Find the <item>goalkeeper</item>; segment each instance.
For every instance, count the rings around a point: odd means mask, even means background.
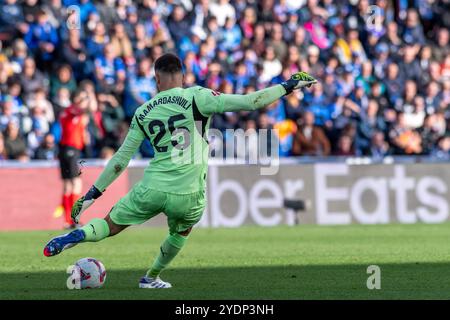
[[[78,223],[80,216],[108,187],[125,169],[144,139],[149,139],[155,151],[155,156],[145,170],[143,179],[134,185],[127,195],[120,199],[104,219],[93,219],[84,226],[67,234],[51,239],[44,248],[44,255],[53,256],[81,242],[96,242],[119,233],[130,225],[140,224],[162,212],[167,216],[169,234],[160,247],[160,251],[147,273],[140,281],[139,288],[170,288],[171,284],[161,280],[159,276],[183,247],[193,226],[200,220],[206,204],[205,191],[207,172],[208,144],[206,137],[212,114],[244,110],[255,110],[266,106],[297,89],[314,84],[316,80],[305,72],[299,72],[283,83],[246,95],[221,94],[199,86],[183,89],[184,76],[180,59],[172,54],[164,54],[155,61],[155,75],[159,93],[136,110],[127,135],[122,145],[109,162],[88,192],[76,202],[72,210],[72,218]]]

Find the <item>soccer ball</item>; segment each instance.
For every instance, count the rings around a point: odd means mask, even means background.
[[[87,257],[79,260],[75,263],[75,268],[76,272],[79,272],[79,283],[80,289],[97,288],[102,287],[105,282],[106,278],[106,270],[103,264],[98,260],[94,258]]]

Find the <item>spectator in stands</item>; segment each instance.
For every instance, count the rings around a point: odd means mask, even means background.
[[[362,67],[361,74],[357,77],[356,77],[355,81],[363,86],[364,91],[366,95],[370,94],[371,90],[371,88],[376,79],[374,75],[373,74],[373,67],[372,62],[368,60],[368,61],[363,62]]]
[[[322,14],[325,13],[319,13],[318,7],[315,7],[310,18],[302,21],[308,21],[304,25],[305,30],[311,35],[311,41],[317,46],[321,49],[325,49],[329,48],[331,44],[327,34]]]
[[[425,98],[426,111],[429,113],[434,113],[438,111],[440,104],[440,88],[438,83],[434,81],[433,81],[427,84],[424,100]]]
[[[42,7],[47,14],[51,25],[57,29],[61,28],[61,26],[66,18],[67,14],[67,11],[62,2],[64,1],[60,0],[50,0],[52,1],[48,1],[42,5]]]
[[[440,136],[440,134],[436,128],[434,122],[435,116],[434,114],[430,114],[425,117],[422,127],[418,129],[418,131],[422,138],[422,149],[424,154],[430,154],[434,148]]]
[[[412,8],[408,10],[406,20],[406,24],[403,30],[402,35],[403,40],[407,43],[415,44],[417,46],[425,44],[425,37],[423,31],[422,25],[420,23],[419,17],[418,13],[416,9]]]
[[[24,60],[23,72],[18,75],[18,79],[20,82],[23,91],[23,95],[25,100],[29,98],[33,92],[40,88],[47,90],[48,86],[48,82],[40,70],[36,69],[36,65],[34,59],[29,57]]]
[[[263,25],[261,24],[256,24],[254,30],[253,40],[252,43],[252,47],[255,52],[258,56],[262,56],[266,48],[265,37],[265,30]]]
[[[395,59],[399,57],[400,49],[403,45],[403,41],[399,35],[398,26],[396,22],[392,21],[387,24],[386,31],[386,33],[382,38],[380,42],[385,43],[389,46],[389,51],[391,54]]]
[[[386,124],[382,116],[380,116],[378,112],[379,107],[376,100],[369,100],[368,107],[360,114],[361,118],[357,126],[357,131],[355,144],[356,146],[356,155],[369,155],[373,135],[377,132],[384,132],[386,129]]]
[[[151,44],[151,39],[148,38],[146,32],[145,25],[142,23],[137,23],[134,27],[133,33],[129,32],[135,36],[131,39],[133,48],[132,49],[134,53],[135,58],[139,60],[144,58],[148,56],[149,54],[150,49],[152,42]]]
[[[323,87],[321,83],[319,83],[313,87],[311,93],[307,92],[304,99],[305,109],[313,113],[315,121],[315,125],[320,126],[329,126],[332,118],[333,111],[333,104],[329,101],[328,101],[326,96],[323,92]]]
[[[32,126],[30,132],[29,131],[26,138],[27,140],[27,146],[28,146],[27,150],[29,155],[34,155],[35,152],[44,139],[45,135],[49,130],[49,124],[46,119],[43,110],[40,106],[36,106],[32,109],[31,114]]]
[[[57,159],[57,147],[55,141],[55,137],[50,133],[46,133],[40,145],[36,150],[34,156],[35,159],[42,160],[53,160]]]
[[[62,110],[70,106],[71,105],[71,101],[70,96],[71,96],[70,91],[69,89],[65,87],[60,87],[56,93],[56,95],[53,99],[53,103],[55,114],[55,118],[59,118],[59,116]]]
[[[10,78],[8,82],[8,86],[6,92],[5,98],[8,97],[13,101],[13,112],[17,114],[26,115],[30,112],[29,111],[26,106],[22,98],[22,89],[21,85],[16,79],[12,78]]]
[[[282,69],[282,65],[281,63],[276,57],[275,51],[273,47],[268,46],[266,49],[265,54],[265,58],[263,62],[263,72],[261,75],[261,81],[266,81],[268,82],[273,78],[281,73]]]
[[[239,94],[243,94],[245,90],[245,89],[250,83],[250,78],[248,75],[247,69],[246,65],[242,62],[240,62],[240,63],[236,65],[235,70],[231,77],[234,89],[234,93],[235,92]]]
[[[352,146],[352,139],[350,136],[346,135],[341,135],[338,141],[337,150],[334,154],[338,156],[355,156],[355,152]]]
[[[422,96],[416,96],[413,100],[413,109],[411,110],[407,113],[405,113],[405,122],[406,126],[413,129],[417,129],[421,127],[422,127],[426,115],[424,99]]]
[[[395,104],[397,100],[401,97],[401,93],[403,92],[404,84],[404,78],[400,73],[398,65],[393,62],[388,65],[387,70],[387,76],[384,80],[384,84],[386,87],[386,92],[388,97],[391,104]]]
[[[42,89],[37,89],[30,98],[27,102],[27,106],[32,110],[37,108],[40,111],[37,111],[42,119],[41,122],[43,130],[48,131],[48,124],[49,124],[55,121],[55,116],[53,107],[50,101],[46,97],[46,92]],[[46,123],[44,126],[44,121]]]
[[[240,45],[242,37],[241,29],[240,29],[235,20],[231,18],[227,18],[224,28],[223,37],[222,41],[220,43],[220,48],[226,51],[234,51],[238,49]]]
[[[269,117],[268,116],[264,111],[263,113],[259,114],[257,120],[257,126],[258,130],[265,130],[267,134],[266,138],[267,136],[265,145],[263,139],[259,145],[259,150],[257,150],[258,153],[260,157],[265,157],[269,156],[269,158],[272,154],[272,138],[277,138],[272,136],[273,132],[271,130],[273,129],[273,125],[270,121]],[[251,147],[250,152],[253,152]],[[253,150],[254,153],[256,151],[254,150]],[[249,125],[251,126],[251,122]]]
[[[235,19],[236,16],[235,9],[229,2],[229,0],[220,0],[217,2],[211,2],[209,6],[211,14],[216,17],[218,25],[222,28],[225,24],[228,18],[233,19]]]
[[[30,25],[31,24],[35,22],[36,22],[37,18],[36,18],[40,11],[40,8],[38,4],[37,6],[38,0],[25,0],[23,4],[22,5],[24,15],[26,23]]]
[[[8,96],[6,96],[1,103],[2,108],[2,112],[0,115],[0,132],[4,131],[7,127],[10,122],[20,123],[21,117],[19,113],[14,111],[14,103],[12,98]]]
[[[402,112],[407,113],[411,113],[414,109],[414,99],[416,96],[418,92],[417,91],[417,85],[415,81],[411,80],[406,80],[403,92],[402,97],[398,98],[394,106],[396,110]]]
[[[428,71],[431,63],[432,55],[432,51],[431,46],[424,46],[421,50],[419,54],[418,61],[421,71],[420,74],[420,79],[422,84],[424,84],[428,83],[430,79],[429,76]]]
[[[69,38],[64,44],[62,50],[62,54],[65,60],[71,67],[74,72],[74,78],[79,81],[88,76],[92,69],[92,62],[88,59],[86,47],[82,41],[80,37],[80,31],[77,29],[71,29],[68,34]],[[70,79],[64,79],[67,81],[74,80]]]
[[[25,22],[23,7],[19,4],[17,0],[6,0],[0,4],[0,34],[4,35],[4,37],[8,39],[12,39],[21,34],[19,33],[25,34],[28,30],[28,26]]]
[[[44,10],[40,9],[37,13],[35,22],[31,24],[29,29],[24,39],[30,49],[37,59],[40,69],[47,72],[51,71],[52,60],[54,59],[59,39],[57,31],[51,24],[48,19],[47,13]]]
[[[435,113],[434,121],[433,125],[435,129],[439,134],[441,136],[445,135],[446,133],[447,123],[444,112],[440,111]]]
[[[114,47],[110,42],[104,46],[103,55],[98,57],[95,61],[95,78],[97,85],[99,91],[108,92],[112,92],[121,93],[124,88],[124,84],[126,77],[125,69],[125,65],[120,57],[118,57],[116,51]]]
[[[17,160],[25,156],[27,150],[25,141],[24,137],[20,133],[19,129],[19,124],[15,121],[11,121],[6,125],[5,136],[5,149],[9,159]]]
[[[127,79],[127,83],[125,89],[125,95],[124,104],[125,114],[130,120],[134,113],[137,108],[156,94],[156,83],[152,75],[151,65],[152,63],[151,59],[147,58],[144,58],[139,62],[136,74],[131,73]]]
[[[401,62],[400,60],[399,67],[403,78],[412,80],[417,81],[421,79],[421,70],[420,65],[417,59],[416,60],[418,51],[416,47],[412,45],[408,45],[403,48],[403,58]]]
[[[449,46],[449,42],[450,34],[448,29],[444,28],[439,28],[436,38],[437,38],[437,45],[433,46],[432,49],[432,55],[435,61],[443,61],[445,58],[450,52]]]
[[[373,134],[372,139],[372,143],[370,149],[369,155],[375,159],[375,160],[379,160],[382,159],[387,156],[390,155],[390,149],[389,145],[386,141],[383,132],[378,131]]]
[[[383,83],[379,82],[374,82],[371,87],[369,98],[377,101],[379,108],[378,112],[381,116],[382,115],[390,108],[390,103],[387,96],[386,91],[386,89]]]
[[[369,100],[368,96],[365,94],[364,85],[362,82],[356,82],[354,88],[349,97],[350,102],[351,101],[358,106],[358,108],[362,110],[366,110],[368,106]]]
[[[94,4],[89,0],[79,0],[79,4],[78,5],[80,9],[80,22],[84,24],[87,20],[89,15],[93,13],[97,13],[97,10]]]
[[[243,12],[243,16],[241,19],[240,26],[243,32],[243,36],[245,39],[249,39],[253,38],[254,34],[254,29],[257,19],[255,9],[252,7],[246,7]]]
[[[171,35],[175,43],[179,43],[183,37],[188,36],[188,31],[189,33],[190,28],[189,24],[187,20],[185,11],[182,6],[174,6],[171,16],[168,23],[168,28]]]
[[[102,55],[105,45],[110,42],[110,38],[106,31],[105,24],[101,21],[96,24],[92,35],[86,41],[86,53],[89,59],[92,60],[98,56]]]
[[[314,125],[315,121],[314,112],[306,111],[303,116],[303,123],[299,127],[293,143],[293,154],[296,155],[321,156],[326,156],[330,154],[330,144],[324,132],[321,128]]]
[[[437,145],[431,154],[435,157],[442,160],[450,160],[450,136],[443,136],[438,140]]]
[[[406,155],[421,154],[423,150],[422,147],[422,138],[417,132],[412,130],[408,128],[405,122],[405,116],[403,112],[398,112],[397,121],[395,125],[389,133],[389,137],[394,148],[394,153],[398,155]]]
[[[102,113],[101,120],[101,126],[104,131],[104,139],[103,144],[116,150],[120,145],[118,142],[119,138],[118,129],[119,125],[124,121],[125,117],[124,111],[114,95],[110,94],[98,94],[97,98],[98,102],[98,110]]]
[[[287,96],[286,103],[286,117],[290,119],[295,121],[299,118],[300,118],[303,111],[302,107],[301,106],[301,101],[299,95],[296,93],[290,94],[292,95]]]
[[[286,43],[283,38],[283,30],[281,24],[277,23],[275,23],[272,27],[271,33],[271,37],[267,44],[268,45],[274,48],[275,54],[278,60],[283,61],[284,61],[287,55],[288,47]]]
[[[392,59],[389,54],[389,48],[387,44],[382,42],[378,44],[377,43],[375,50],[375,58],[373,62],[373,73],[376,78],[380,80],[385,78],[386,70],[387,67],[392,60]]]
[[[114,48],[116,56],[120,57],[124,59],[129,59],[133,57],[133,51],[132,44],[125,30],[125,26],[121,23],[116,23],[113,28],[112,36],[111,39],[111,43]]]
[[[50,84],[50,98],[53,99],[56,97],[57,93],[61,88],[65,88],[71,92],[72,92],[76,89],[77,85],[72,73],[72,68],[68,64],[64,64],[59,67],[55,76],[51,77]]]
[[[324,72],[324,66],[319,57],[320,57],[320,51],[318,47],[314,45],[312,45],[308,47],[307,54],[307,61],[309,65],[310,69],[310,73],[316,76],[317,77],[322,77]]]
[[[440,63],[436,61],[432,61],[430,62],[429,71],[429,75],[430,81],[434,81],[439,83],[443,81],[444,80],[442,76],[441,69],[442,71]]]
[[[10,57],[11,68],[15,74],[19,74],[22,72],[24,63],[25,60],[28,55],[28,48],[26,44],[22,39],[18,38],[13,42],[12,47],[12,53]]]
[[[266,110],[266,114],[270,123],[274,125],[279,122],[283,122],[286,118],[284,102],[282,100],[278,100],[267,106]]]
[[[87,132],[84,150],[85,157],[91,158],[93,157],[97,157],[99,151],[104,144],[105,132],[102,122],[102,117],[103,115],[99,107],[99,101],[98,101],[94,83],[89,80],[85,80],[80,83],[80,88],[87,94],[89,103],[88,104],[88,109],[87,113],[89,117],[87,128]]]
[[[285,157],[290,156],[296,131],[297,131],[297,127],[294,121],[289,119],[286,119],[275,123],[274,127],[276,136],[278,140],[279,146],[279,153],[280,157]]]

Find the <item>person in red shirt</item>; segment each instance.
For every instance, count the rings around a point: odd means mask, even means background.
[[[62,112],[59,119],[62,130],[62,135],[59,148],[59,153],[58,157],[60,162],[61,176],[63,180],[63,193],[62,204],[65,214],[65,220],[68,228],[75,228],[76,224],[71,217],[71,209],[76,200],[80,197],[82,189],[82,181],[80,177],[79,158],[88,138],[87,131],[87,126],[89,121],[88,110],[90,99],[86,91],[82,90],[78,90],[74,93],[73,100],[73,104]]]

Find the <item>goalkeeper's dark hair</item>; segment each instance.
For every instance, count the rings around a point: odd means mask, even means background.
[[[182,65],[181,61],[177,55],[170,53],[166,53],[159,57],[155,62],[155,72],[171,73],[172,74],[180,72],[182,72]]]

